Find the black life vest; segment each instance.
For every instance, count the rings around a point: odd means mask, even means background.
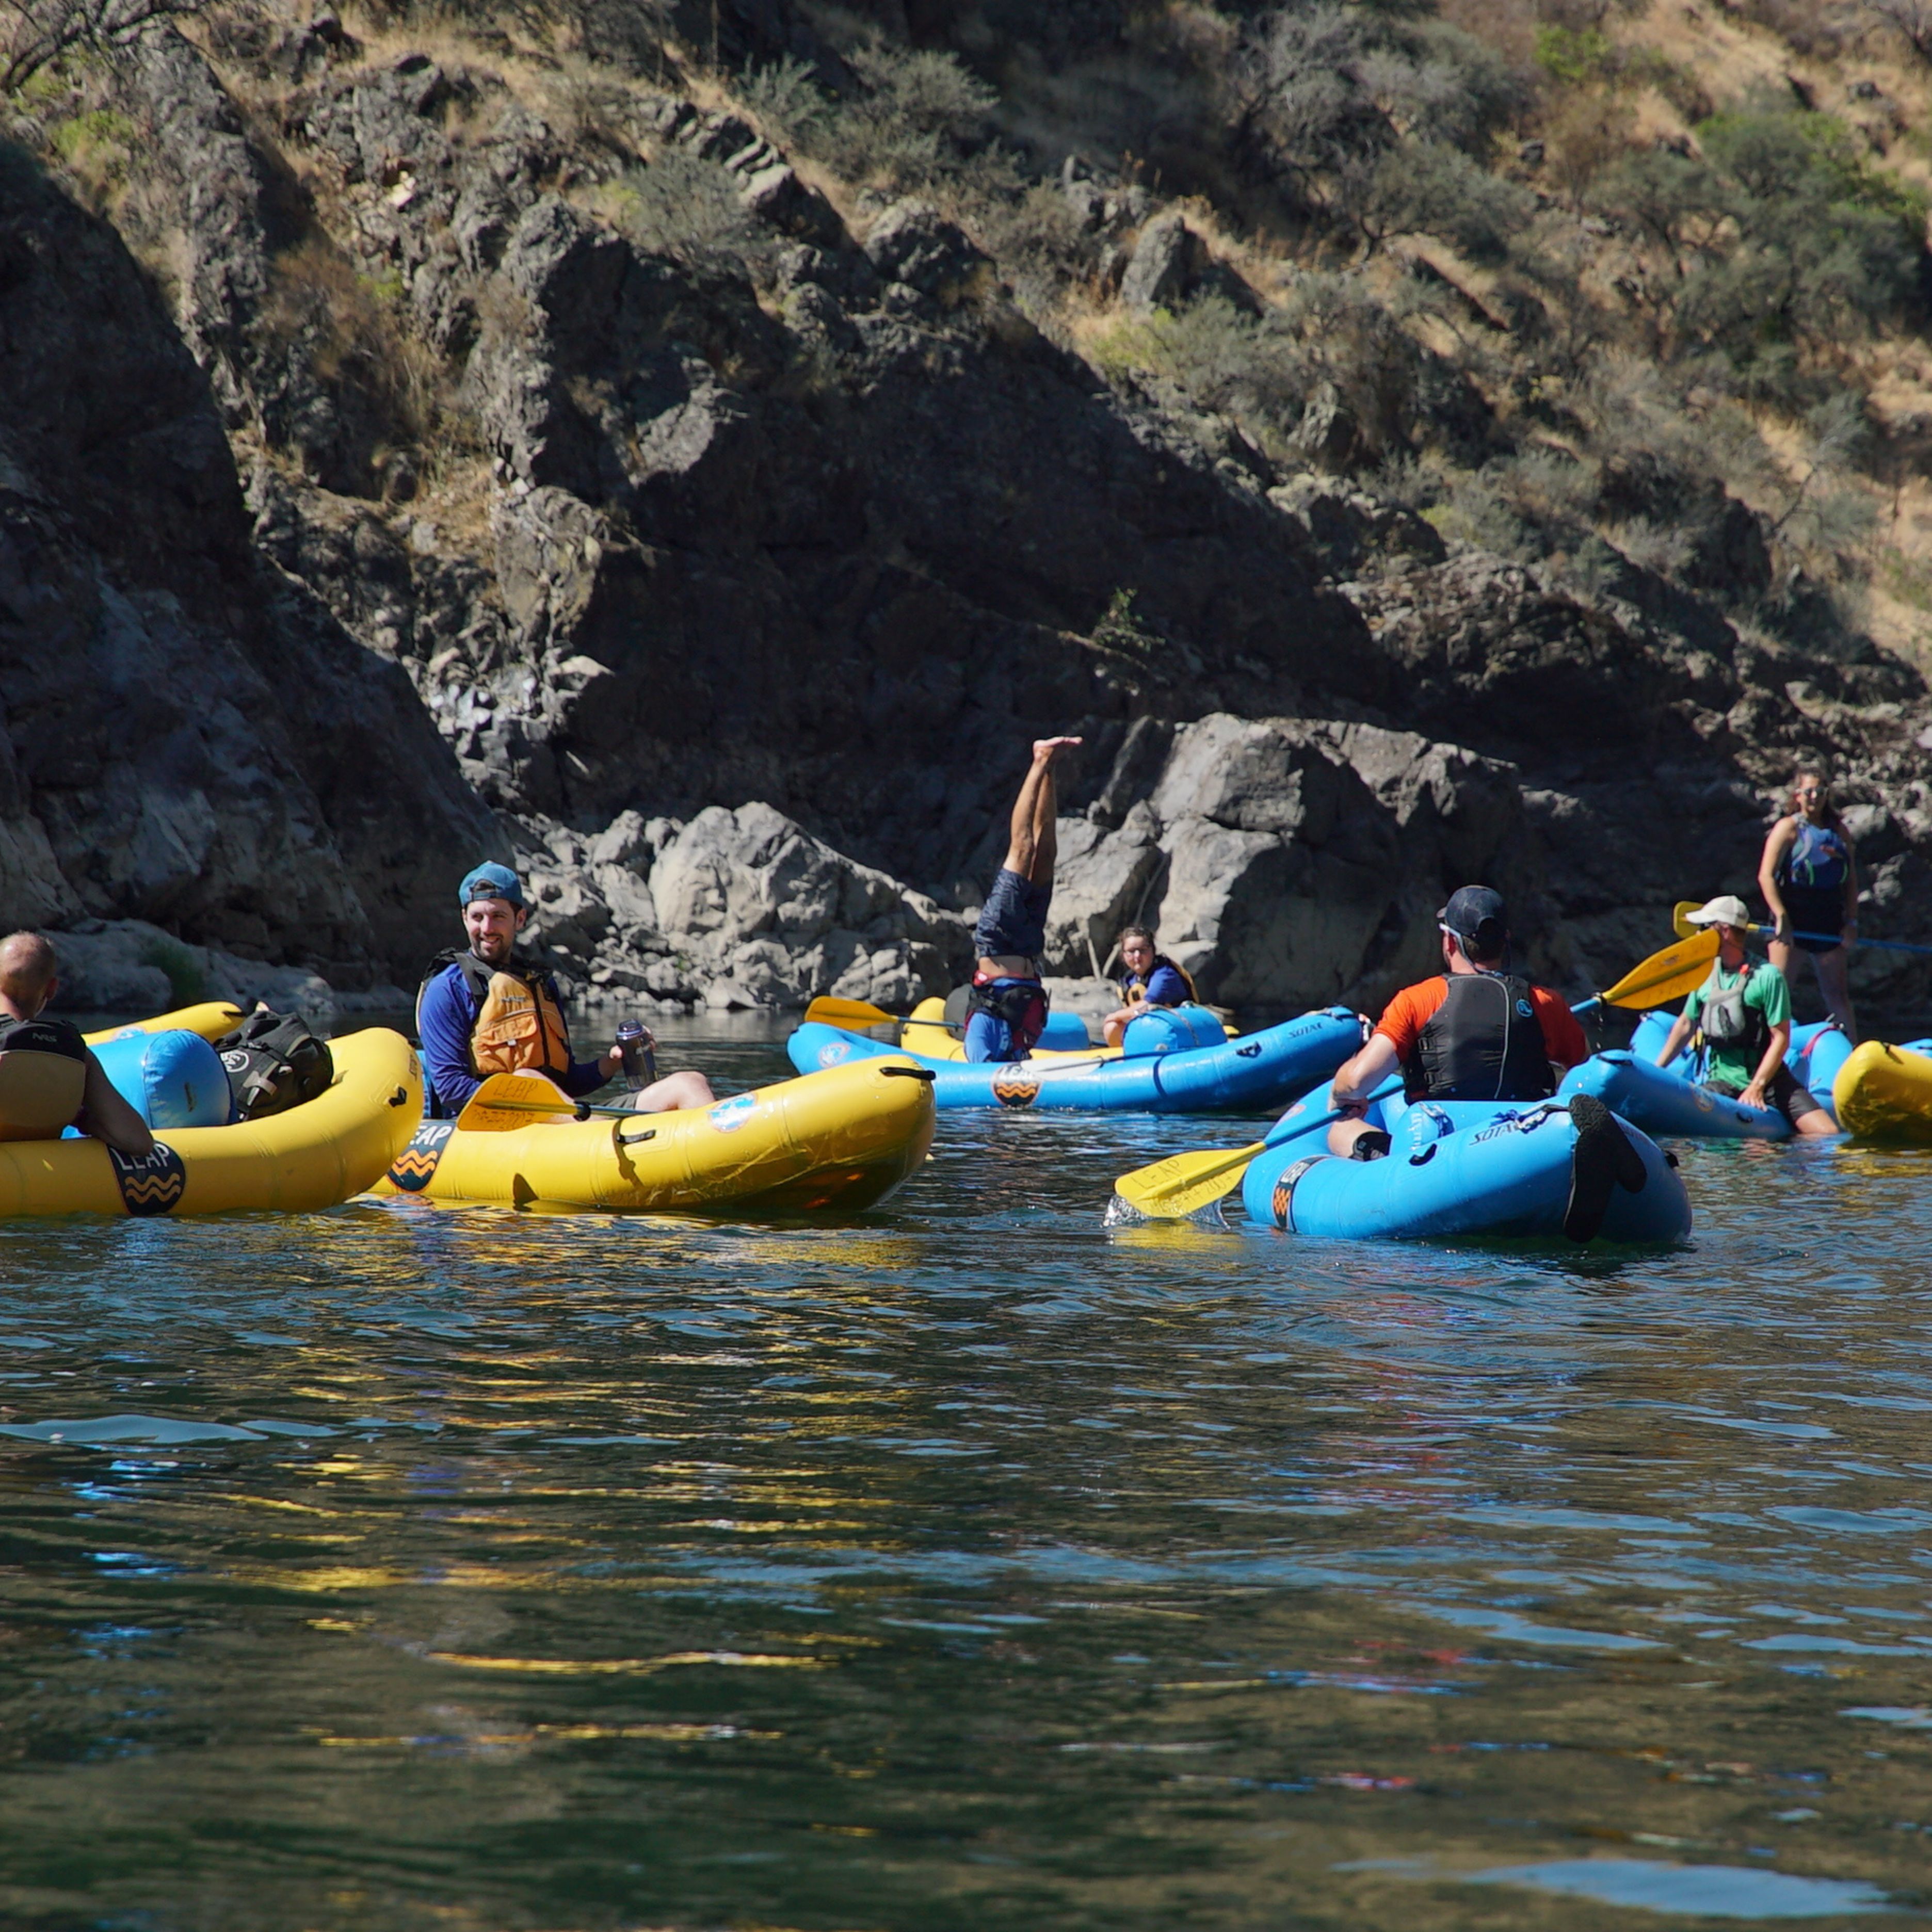
[[[967,1016],[981,1012],[1005,1023],[1011,1031],[1013,1059],[1026,1058],[1044,1030],[1049,1001],[1044,986],[1037,980],[1019,980],[999,985],[987,983],[976,977],[970,987],[966,1004]]]
[[[1129,970],[1124,970],[1117,976],[1122,991],[1124,1004],[1130,1004],[1146,997],[1147,988],[1155,974],[1165,967],[1178,975],[1186,988],[1188,1003],[1198,1003],[1198,992],[1190,974],[1165,954],[1157,954],[1145,979]]]
[[[0,1141],[55,1138],[80,1113],[84,1101],[88,1054],[86,1043],[76,1029],[67,1022],[43,1018],[26,1021],[9,1016],[0,1017]]]
[[[1444,1001],[1420,1030],[1415,1049],[1403,1066],[1408,1096],[1438,1100],[1528,1100],[1547,1097],[1555,1091],[1545,1036],[1532,1001],[1530,982],[1521,976],[1488,972],[1447,974]]]
[[[299,1016],[278,1014],[263,1006],[250,1016],[242,1027],[217,1042],[214,1046],[226,1073],[236,1118],[250,1120],[269,1118],[319,1096],[332,1085],[335,1072],[328,1044],[314,1036]]]

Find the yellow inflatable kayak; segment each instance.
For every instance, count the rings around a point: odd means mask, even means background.
[[[190,1031],[213,1043],[238,1028],[247,1016],[242,1009],[226,1002],[208,1002],[84,1035],[89,1046],[98,1046],[132,1033],[155,1033],[176,1030]]]
[[[406,1144],[422,1110],[422,1077],[416,1054],[400,1034],[374,1028],[330,1042],[336,1077],[327,1092],[276,1116],[232,1125],[164,1130],[147,1157],[125,1157],[90,1138],[0,1143],[0,1218],[85,1213],[133,1216],[206,1214],[250,1209],[305,1212],[332,1206],[369,1187]],[[158,1031],[178,1026],[217,1039],[240,1022],[236,1009],[207,1006],[142,1022],[139,1030]],[[128,1029],[118,1028],[88,1037],[96,1044]]]
[[[934,1110],[931,1072],[898,1058],[871,1059],[736,1095],[708,1107],[669,1113],[543,1120],[500,1132],[459,1130],[452,1120],[423,1120],[374,1192],[423,1195],[436,1200],[634,1211],[705,1210],[740,1205],[783,1211],[863,1209],[884,1198],[922,1164],[933,1137]]]
[[[1919,1048],[1928,1042],[1916,1042],[1912,1048],[1868,1041],[1851,1051],[1833,1083],[1833,1101],[1843,1130],[1862,1138],[1932,1145],[1932,1058]]]

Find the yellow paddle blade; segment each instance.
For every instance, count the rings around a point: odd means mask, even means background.
[[[1701,909],[1701,902],[1678,902],[1674,906],[1672,910],[1672,927],[1676,936],[1680,938],[1690,938],[1702,929],[1690,924],[1688,915]]]
[[[1180,1219],[1222,1198],[1238,1184],[1247,1166],[1267,1146],[1262,1142],[1240,1149],[1195,1150],[1173,1155],[1118,1178],[1115,1191],[1141,1213],[1156,1219]]]
[[[1695,991],[1705,980],[1719,948],[1718,934],[1712,928],[1660,951],[1642,962],[1600,996],[1604,1004],[1640,1010],[1660,1005]]]
[[[539,1076],[506,1072],[488,1077],[457,1116],[456,1126],[466,1132],[508,1132],[529,1126],[535,1114],[574,1113],[575,1108],[550,1081]]]
[[[896,1022],[897,1018],[877,1006],[862,1001],[822,996],[809,1003],[804,1016],[805,1021],[849,1028],[864,1028]]]

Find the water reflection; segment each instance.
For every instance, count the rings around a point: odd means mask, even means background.
[[[716,1226],[358,1204],[314,1220],[0,1228],[10,1298],[0,1352],[0,1559],[6,1566],[0,1916],[31,1925],[946,1928],[1607,1924],[1636,1912],[1840,1917],[1925,1901],[1932,1658],[1924,1156],[1748,1146],[1684,1150],[1700,1232],[1687,1253],[1605,1259],[1503,1248],[1328,1249],[1244,1226],[1102,1230],[1112,1175],[1203,1136],[1184,1124],[952,1118],[922,1180],[888,1212],[848,1227]],[[770,1048],[725,1042],[694,1056],[721,1080],[770,1078]]]

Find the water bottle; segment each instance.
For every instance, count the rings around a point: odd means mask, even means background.
[[[622,1076],[628,1090],[636,1093],[656,1081],[655,1058],[650,1038],[641,1022],[632,1019],[620,1022],[616,1030],[616,1042],[621,1054]]]

